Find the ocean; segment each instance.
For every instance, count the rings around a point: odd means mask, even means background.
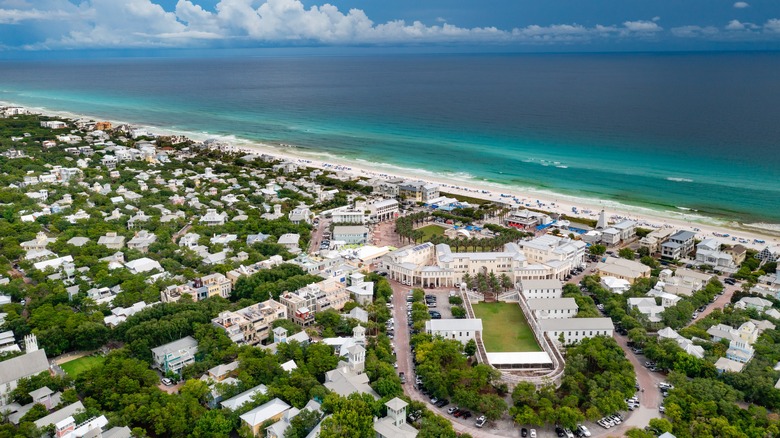
[[[780,53],[565,54],[326,56],[261,56],[257,56],[31,61],[0,61],[0,101],[129,122],[178,132],[294,146],[298,153],[383,164],[388,171],[394,167],[505,187],[589,199],[592,203],[688,214],[690,219],[748,223],[780,224],[780,80]]]

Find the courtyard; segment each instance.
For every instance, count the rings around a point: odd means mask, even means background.
[[[537,352],[542,350],[536,341],[533,333],[519,305],[514,303],[493,302],[495,303],[479,303],[472,306],[476,317],[482,319],[483,328],[482,339],[487,352]]]

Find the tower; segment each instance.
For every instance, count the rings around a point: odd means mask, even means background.
[[[277,343],[286,343],[287,341],[287,333],[288,333],[286,329],[282,327],[278,327],[273,330],[274,338],[274,342]]]
[[[356,344],[363,345],[365,345],[366,337],[366,329],[359,324],[353,329],[353,338]]]
[[[356,344],[348,348],[349,365],[353,372],[357,374],[361,374],[364,370],[365,364],[365,348],[360,345]]]
[[[596,226],[596,230],[602,230],[606,229],[608,225],[607,222],[605,214],[605,210],[602,209],[602,210],[599,215],[598,221]]]
[[[38,350],[37,338],[34,334],[30,334],[24,337],[25,346],[25,350],[27,354],[33,353],[34,352]]]
[[[406,423],[406,408],[408,404],[404,401],[397,397],[384,404],[387,408],[387,417],[391,419],[394,426],[399,427]]]

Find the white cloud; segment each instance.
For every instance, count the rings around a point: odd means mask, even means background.
[[[685,26],[677,27],[671,29],[672,34],[679,37],[691,38],[700,37],[713,36],[719,32],[717,28],[710,26],[703,27],[694,25]]]
[[[167,11],[153,0],[0,0],[0,24],[35,25],[35,32],[29,34],[40,38],[24,47],[31,49],[79,48],[187,47],[274,45],[330,45],[460,43],[521,44],[586,43],[612,38],[633,39],[655,38],[659,35],[708,38],[719,32],[713,27],[681,26],[665,32],[657,16],[648,20],[626,21],[621,24],[586,26],[574,23],[568,24],[531,25],[512,29],[501,29],[494,27],[462,27],[448,23],[444,17],[437,18],[433,26],[417,21],[396,20],[380,23],[373,22],[362,9],[341,10],[329,3],[307,7],[299,0],[220,0],[213,9],[207,9],[197,4],[198,0],[178,0],[173,11]],[[780,33],[780,22],[770,20],[761,27],[764,35]],[[732,31],[751,29],[747,24],[734,20],[725,27]]]
[[[654,21],[638,20],[640,21],[627,21],[622,24],[628,31],[635,32],[658,32],[664,29]]]
[[[735,20],[731,20],[726,26],[726,30],[743,30],[746,28],[745,24],[744,24],[738,20],[734,19]]]
[[[743,9],[749,7],[749,4],[746,2],[742,1],[738,1],[733,4],[733,7],[739,9]]]
[[[770,19],[764,24],[763,28],[767,31],[773,33],[780,33],[780,19]]]

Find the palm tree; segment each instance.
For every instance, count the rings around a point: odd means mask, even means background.
[[[500,282],[498,278],[495,273],[491,271],[488,276],[488,283],[492,293],[497,294],[498,291],[500,287]]]
[[[510,277],[505,273],[500,276],[501,287],[502,286],[504,290],[505,291],[510,289],[514,286],[512,281]]]
[[[470,274],[466,273],[465,273],[462,278],[462,282],[465,283],[467,289],[471,291],[473,280]]]

